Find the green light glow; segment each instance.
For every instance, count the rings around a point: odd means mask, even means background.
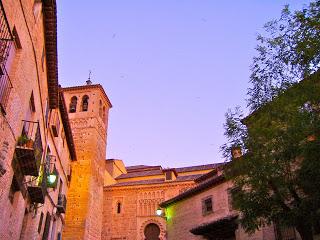
[[[51,175],[47,176],[47,180],[49,184],[54,184],[56,182],[57,176],[58,175],[53,174],[49,174]]]

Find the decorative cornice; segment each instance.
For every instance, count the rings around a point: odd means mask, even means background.
[[[164,182],[160,184],[139,185],[123,186],[111,186],[113,185],[108,186],[104,186],[104,191],[115,191],[124,190],[128,190],[153,189],[152,186],[157,185],[157,190],[158,190],[163,187],[164,188],[168,188],[168,184],[170,187],[181,186],[188,186],[196,184],[193,182],[195,181],[188,181],[184,182]]]

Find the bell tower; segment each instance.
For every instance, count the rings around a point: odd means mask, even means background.
[[[79,239],[101,239],[102,223],[103,190],[106,153],[108,118],[109,110],[112,106],[110,101],[103,88],[100,84],[93,84],[88,80],[86,85],[63,88],[62,90],[68,110],[68,114],[74,140],[77,157],[78,161],[73,163],[70,170],[71,181],[68,193],[65,227],[63,235],[63,239],[72,240]]]

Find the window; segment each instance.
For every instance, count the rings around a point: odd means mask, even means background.
[[[103,116],[102,110],[103,112],[102,106],[102,102],[103,101],[99,100],[99,115],[101,119]]]
[[[37,21],[38,20],[41,13],[42,7],[42,2],[39,0],[35,0],[33,7],[33,13],[35,21]]]
[[[171,171],[167,171],[165,174],[165,177],[167,181],[170,180],[172,180],[172,172]]]
[[[204,216],[209,214],[213,212],[212,196],[209,196],[205,198],[202,201],[202,213]]]
[[[46,215],[45,226],[42,238],[42,240],[48,240],[48,238],[50,230],[51,220],[51,216],[49,212],[48,211]]]
[[[10,185],[9,198],[12,205],[14,201],[14,196],[16,192],[20,191],[20,189],[17,179],[15,175],[13,175],[11,186]]]
[[[75,96],[74,95],[71,99],[70,105],[69,108],[69,112],[72,113],[76,112],[77,102],[77,97]]]
[[[84,97],[83,95],[82,102],[82,111],[88,111],[88,102],[89,98],[86,94]]]
[[[102,112],[103,116],[103,122],[106,123],[106,111],[104,105],[103,107],[103,114]]]
[[[44,72],[44,68],[45,56],[45,47],[43,47],[41,61],[42,72]]]
[[[16,29],[16,27],[14,27],[12,32],[13,36],[16,49],[22,49],[22,47],[20,39]]]
[[[31,96],[29,102],[30,113],[31,112],[35,112],[35,105],[33,92],[32,90]]]
[[[42,226],[43,219],[44,215],[42,211],[41,213],[38,227],[38,233],[40,234]]]
[[[119,201],[117,204],[117,214],[120,214],[121,212],[121,204]]]
[[[49,111],[49,102],[47,98],[46,106],[45,119],[45,123],[46,127],[48,127],[48,123]]]

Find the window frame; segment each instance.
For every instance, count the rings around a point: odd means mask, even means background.
[[[213,199],[212,195],[208,196],[204,198],[203,197],[201,201],[202,207],[202,215],[205,216],[210,214],[214,212]],[[208,201],[210,201],[210,209],[208,209]]]

